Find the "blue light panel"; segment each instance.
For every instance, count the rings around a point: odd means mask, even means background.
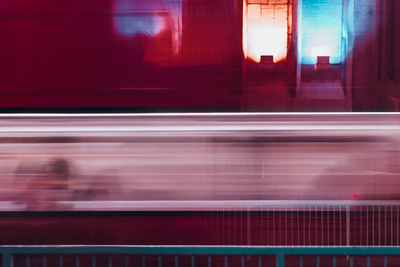
[[[341,53],[342,37],[342,22],[343,0],[303,0],[302,9],[302,20],[301,24],[302,30],[302,64],[315,64],[317,60],[317,56],[329,56],[331,65],[341,63],[342,59]]]

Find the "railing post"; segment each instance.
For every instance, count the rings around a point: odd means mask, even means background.
[[[346,205],[346,245],[349,246],[350,246],[350,217],[350,205]]]
[[[5,267],[11,267],[15,266],[13,264],[13,255],[11,254],[3,254],[2,257],[2,266]]]
[[[248,207],[247,212],[247,228],[246,226],[247,230],[247,245],[251,245],[251,219],[250,214],[251,216],[250,211]]]
[[[281,254],[277,254],[276,257],[277,262],[276,266],[279,267],[284,267],[285,265],[285,255],[280,253]]]

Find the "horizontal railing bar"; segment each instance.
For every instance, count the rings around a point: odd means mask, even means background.
[[[70,201],[60,202],[60,204],[71,205],[73,206],[75,210],[88,210],[95,209],[99,207],[106,207],[109,209],[117,208],[125,210],[165,210],[188,211],[204,210],[204,209],[217,211],[221,209],[228,210],[235,210],[241,208],[258,209],[262,208],[266,209],[271,208],[277,209],[298,208],[331,207],[335,207],[340,206],[344,207],[349,206],[353,207],[362,206],[400,206],[400,201],[396,200],[391,201],[369,200],[294,200],[229,200],[206,200],[198,201],[184,200],[162,201],[114,201],[111,203],[108,201]]]
[[[112,254],[127,255],[131,254],[148,255],[274,255],[278,254],[291,255],[400,255],[400,248],[395,246],[375,247],[349,247],[345,246],[341,247],[271,247],[249,246],[89,246],[78,245],[74,246],[0,246],[0,254],[16,254],[66,254],[68,255],[73,254],[77,255],[82,254],[99,254],[108,255]]]
[[[190,212],[213,211],[217,212],[222,210],[227,211],[236,211],[239,209],[246,209],[252,211],[259,211],[263,209],[268,212],[287,211],[292,211],[296,212],[300,208],[304,209],[307,211],[314,211],[315,207],[317,209],[334,207],[338,208],[343,207],[349,207],[354,208],[370,206],[400,206],[400,201],[396,200],[389,201],[371,200],[337,200],[333,201],[329,200],[254,200],[232,200],[228,201],[220,200],[203,200],[199,201],[185,200],[164,200],[160,201],[60,201],[55,203],[72,207],[70,211],[74,212],[89,211],[93,211],[98,212],[100,207],[103,212],[111,211],[115,212],[117,210],[123,212],[143,212],[148,211],[152,212],[156,211],[175,212]],[[11,201],[0,201],[0,212],[12,211],[16,209],[15,204]],[[341,212],[339,210],[329,212]],[[371,209],[367,212],[373,212]]]

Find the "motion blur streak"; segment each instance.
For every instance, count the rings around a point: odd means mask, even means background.
[[[177,156],[173,154],[2,154],[4,155],[0,155],[0,158],[19,157],[19,158],[32,157],[160,157],[167,156],[165,157],[172,156]]]
[[[1,114],[0,143],[0,171],[2,187],[1,191],[0,210],[73,210],[85,207],[96,210],[105,208],[109,209],[140,210],[141,203],[145,206],[148,201],[157,201],[166,205],[156,204],[174,210],[174,203],[181,205],[187,201],[197,206],[218,205],[231,200],[244,201],[297,200],[377,200],[394,200],[400,198],[400,170],[398,163],[400,153],[400,127],[397,114],[302,114],[240,113],[225,115],[220,113],[208,114],[173,114],[110,114],[93,116],[89,114],[77,115],[52,114],[21,117],[17,120],[12,119],[14,115]]]
[[[74,114],[52,113],[18,113],[0,114],[0,118],[12,118],[16,117],[21,118],[25,117],[28,118],[50,118],[54,117],[65,118],[72,118],[95,117],[101,118],[108,117],[112,117],[116,118],[121,117],[222,117],[220,116],[227,117],[254,116],[306,116],[311,118],[313,116],[333,116],[346,115],[350,116],[354,115],[362,117],[367,117],[373,115],[379,115],[386,116],[399,115],[400,117],[400,112],[384,112],[386,113],[378,112],[293,112],[289,113],[285,112],[233,112],[226,113],[222,112],[209,112],[205,113],[199,112],[194,113],[187,112],[183,113],[86,113]]]
[[[63,132],[67,131],[80,132],[97,132],[99,131],[106,132],[171,132],[216,131],[283,131],[281,130],[290,131],[300,131],[343,130],[372,130],[370,131],[379,130],[396,130],[400,129],[400,125],[384,125],[380,126],[368,125],[359,125],[355,126],[349,125],[311,125],[307,126],[291,125],[279,125],[281,124],[273,125],[230,125],[222,126],[218,125],[212,126],[205,124],[203,125],[173,126],[153,126],[149,127],[145,126],[114,126],[110,127],[96,126],[89,127],[85,126],[77,126],[65,127],[61,126],[57,127],[45,127],[41,128],[21,127],[0,127],[0,133],[27,132]]]

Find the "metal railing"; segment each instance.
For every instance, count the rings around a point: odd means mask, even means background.
[[[353,201],[223,201],[181,202],[159,203],[155,202],[150,204],[165,210],[173,207],[176,211],[192,210],[196,211],[203,210],[204,214],[197,216],[181,216],[178,224],[189,224],[197,227],[205,233],[206,244],[219,245],[290,246],[400,246],[400,201],[375,201],[355,200]],[[154,206],[142,207],[143,211]]]
[[[75,204],[75,211],[87,213],[105,207],[111,210],[139,212],[142,217],[157,215],[156,221],[161,221],[166,212],[174,212],[174,220],[171,220],[171,229],[179,229],[189,224],[191,232],[182,231],[167,241],[160,241],[166,244],[177,244],[174,239],[180,240],[180,244],[191,244],[195,241],[199,245],[214,245],[235,246],[239,245],[256,246],[394,246],[400,246],[400,201],[368,201],[361,200],[357,201],[119,201],[82,201],[68,204]],[[149,238],[154,237],[153,232],[144,227],[130,231],[134,234],[136,230],[143,235],[148,234]],[[146,244],[161,243],[156,240],[152,243],[140,243],[137,238],[133,243]],[[194,237],[186,238],[193,232],[199,233]],[[68,220],[68,216],[64,216],[64,220]]]
[[[25,257],[25,266],[31,267],[31,256],[42,255],[42,266],[47,267],[47,262],[46,257],[52,255],[59,255],[59,261],[58,266],[63,267],[63,256],[71,255],[75,257],[75,267],[79,267],[81,255],[92,255],[92,261],[91,266],[96,267],[96,256],[104,255],[108,256],[107,263],[109,267],[113,267],[113,255],[122,255],[125,257],[124,266],[126,267],[139,265],[130,265],[129,258],[130,255],[139,255],[141,258],[141,266],[146,267],[146,256],[155,255],[158,257],[158,266],[162,267],[162,256],[174,256],[174,263],[175,267],[179,267],[179,256],[187,256],[191,257],[191,264],[181,266],[199,266],[196,262],[196,257],[201,256],[207,256],[207,263],[200,266],[206,266],[211,267],[213,263],[213,256],[224,256],[224,266],[229,267],[228,256],[240,256],[241,267],[245,267],[245,256],[254,256],[258,258],[257,267],[263,267],[263,256],[269,255],[276,257],[276,267],[285,267],[285,260],[286,256],[298,256],[298,266],[303,267],[303,256],[307,256],[312,255],[316,257],[316,266],[320,267],[320,256],[332,256],[331,266],[336,267],[336,258],[339,256],[347,256],[349,264],[349,266],[353,267],[354,261],[354,256],[366,256],[366,262],[362,265],[371,266],[371,256],[384,256],[384,267],[388,266],[388,256],[400,255],[400,247],[265,247],[243,246],[92,246],[74,245],[72,246],[0,246],[0,253],[2,256],[2,267],[14,267],[14,257],[24,255]]]
[[[193,221],[185,222],[182,217],[182,223],[188,223],[194,225],[207,225],[206,232],[213,242],[218,238],[218,245],[249,245],[272,246],[400,246],[400,201],[358,201],[353,201],[242,201],[240,205],[233,201],[229,204],[223,202],[218,206],[214,206],[210,209],[209,216],[202,220],[198,218],[189,218]],[[216,216],[215,210],[219,212]]]

